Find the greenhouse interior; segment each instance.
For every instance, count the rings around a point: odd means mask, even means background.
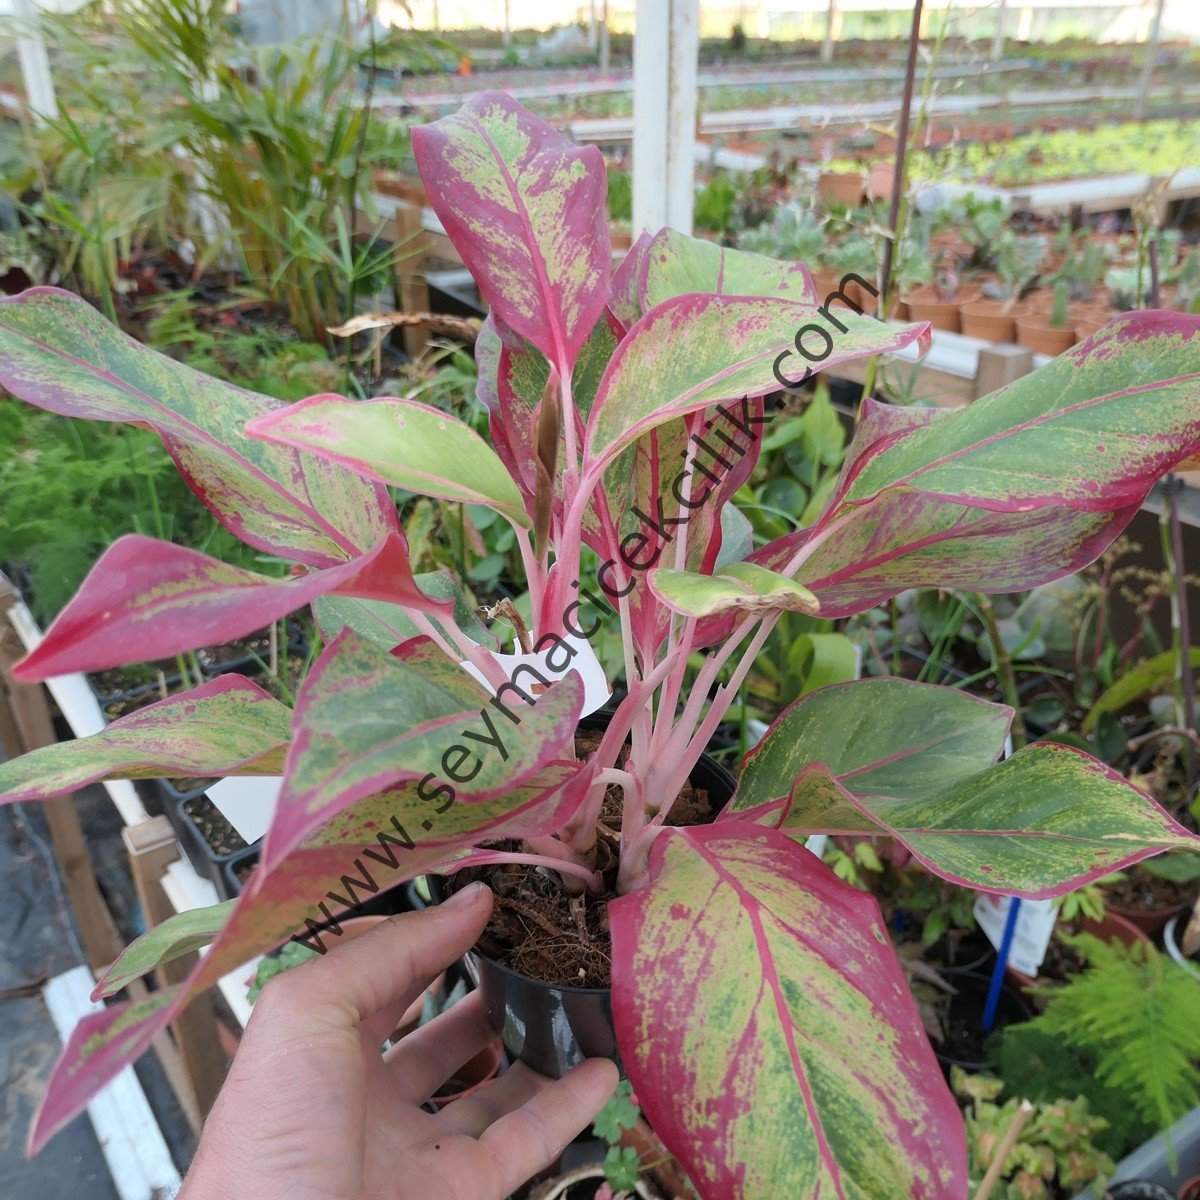
[[[0,875],[8,907],[0,953],[0,1198],[20,1200],[1200,1200],[1200,3],[1167,0],[0,0]]]

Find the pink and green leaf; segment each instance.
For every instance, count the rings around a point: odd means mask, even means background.
[[[783,1196],[879,1200],[940,1200],[967,1195],[966,1151],[961,1116],[941,1076],[873,897],[843,882],[806,850],[774,831],[735,822],[665,832],[653,845],[650,885],[612,902],[614,1016],[622,1059],[646,1115],[705,1200],[776,1200]]]
[[[252,682],[237,675],[226,675],[180,695],[174,696],[129,714],[90,736],[46,746],[0,764],[0,803],[41,800],[105,780],[280,774],[290,736],[291,710]]]
[[[837,319],[846,327],[844,332],[823,321],[817,304],[770,298],[691,294],[670,299],[649,312],[634,325],[616,351],[603,380],[588,423],[584,460],[594,472],[648,431],[668,421],[732,399],[762,396],[781,388],[776,365],[782,360],[785,376],[797,361],[796,338],[805,328],[814,325],[826,331],[831,346],[826,357],[810,365],[819,371],[865,357],[896,351],[914,342],[928,343],[929,325],[891,326],[838,309]]]
[[[1169,849],[1200,851],[1200,838],[1188,832],[1152,799],[1111,768],[1074,747],[1040,742],[963,782],[910,799],[862,789],[856,781],[842,782],[819,763],[804,769],[796,779],[781,829],[802,839],[812,832],[854,832],[894,836],[936,875],[972,889],[1042,899],[1060,896]]]
[[[316,598],[312,606],[313,614],[326,642],[332,641],[342,629],[348,627],[384,650],[392,651],[403,642],[419,635],[419,630],[409,610],[389,601],[376,600],[338,594],[330,594]],[[477,614],[477,603],[447,570],[414,574],[416,585],[424,595],[452,606],[453,625],[474,642],[493,650],[503,649],[500,642],[480,620]]]
[[[1200,374],[1195,361],[1200,342],[1200,316],[1153,311],[1129,314],[1111,323],[1044,367],[967,406],[866,453],[858,463],[833,513],[866,503],[889,489],[905,488],[948,501],[1007,513],[1055,506],[1089,512],[1108,512],[1141,503],[1156,480],[1200,447]]]
[[[355,557],[399,529],[395,510],[385,490],[329,463],[294,450],[252,441],[242,432],[247,421],[281,407],[282,403],[197,372],[128,338],[81,298],[54,288],[34,288],[16,297],[0,299],[0,386],[36,406],[70,417],[135,424],[157,432],[189,486],[231,532],[259,550],[313,566],[328,566]]]
[[[436,213],[491,308],[507,327],[536,347],[561,370],[568,371],[607,303],[611,270],[611,246],[605,206],[606,174],[601,154],[595,147],[581,148],[531,114],[505,93],[486,93],[472,97],[456,114],[412,130],[413,151]]]
[[[367,478],[416,493],[494,509],[513,524],[527,528],[530,523],[519,490],[499,456],[471,427],[452,415],[414,400],[391,398],[355,401],[331,394],[314,396],[250,422],[246,431],[253,438],[307,450]]]
[[[626,331],[644,314],[641,302],[640,292],[643,264],[653,238],[649,231],[643,231],[629,249],[613,274],[608,309]]]
[[[492,702],[488,692],[457,668],[441,675],[427,668],[420,655],[432,652],[408,645],[395,657],[345,629],[324,652],[307,679],[297,703],[283,791],[290,808],[313,815],[333,816],[358,800],[413,778],[432,803],[442,787],[472,803],[503,794],[554,759],[572,755],[574,733],[582,703],[582,682],[573,674],[530,705],[519,691],[537,684],[526,679]]]
[[[1028,747],[997,764],[1012,712],[954,690],[885,677],[824,688],[802,698],[786,710],[747,759],[737,792],[720,820],[760,820],[802,839],[812,833],[893,835],[935,874],[974,889],[1041,899],[1061,895],[1122,867],[1170,849],[1200,849],[1200,838],[1189,833],[1151,799],[1110,768],[1071,747],[1044,743]]]
[[[112,545],[88,574],[78,592],[51,625],[42,641],[13,671],[18,679],[39,680],[70,672],[94,670],[172,655],[245,636],[326,594],[335,593],[398,602],[417,610],[446,613],[450,603],[424,594],[414,581],[402,535],[394,532],[360,558],[322,570],[276,579],[219,561],[200,552],[138,535],[127,535]]]
[[[800,262],[776,260],[756,253],[727,248],[709,240],[689,236],[672,229],[664,229],[656,234],[640,259],[637,279],[640,316],[668,300],[691,293],[723,294],[732,296],[776,298],[818,306],[822,303],[806,267]],[[843,303],[836,310],[839,315],[847,309]]]
[[[741,615],[788,611],[815,614],[819,611],[819,602],[808,589],[774,572],[747,562],[738,562],[718,569],[711,574],[664,569],[653,569],[647,577],[651,588],[670,610],[692,617],[704,617],[728,611]]]
[[[212,944],[230,919],[238,900],[232,899],[214,905],[190,910],[175,914],[131,943],[108,969],[93,991],[93,1000],[116,995],[133,981],[144,976],[156,968]]]

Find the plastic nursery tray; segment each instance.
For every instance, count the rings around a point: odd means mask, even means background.
[[[261,671],[260,658],[265,657],[248,654],[236,658],[214,663],[209,663],[201,659],[201,670],[206,680],[210,680],[226,674],[236,673],[252,676],[256,675]],[[280,647],[281,657],[285,652],[290,658],[306,655],[309,648],[308,640],[303,628],[297,623],[289,619],[285,622],[286,640]]]
[[[183,806],[189,801],[206,796],[206,790],[202,788],[182,794],[166,780],[159,780],[164,809],[189,860],[198,875],[212,881],[220,900],[230,899],[241,892],[231,891],[225,867],[230,861],[246,853],[245,849],[226,855],[215,854]],[[258,849],[256,844],[250,849]]]

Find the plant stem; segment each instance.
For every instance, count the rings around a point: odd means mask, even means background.
[[[1024,722],[1012,659],[1004,643],[998,627],[991,599],[981,593],[976,595],[979,612],[992,647],[992,656],[996,671],[1006,702],[1013,711],[1011,734],[1014,752],[1028,743],[1028,733]]]
[[[1169,596],[1170,606],[1176,723],[1187,730],[1195,730],[1195,685],[1191,659],[1190,616],[1188,609],[1187,585],[1183,567],[1182,531],[1178,508],[1178,494],[1183,484],[1175,475],[1168,475],[1162,484],[1163,505],[1160,517],[1160,534],[1164,566],[1170,583]],[[1189,791],[1194,780],[1196,759],[1191,742],[1185,742],[1185,759],[1188,775]]]

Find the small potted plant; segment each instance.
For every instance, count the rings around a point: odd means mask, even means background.
[[[1069,298],[1069,284],[1061,279],[1054,285],[1049,312],[1043,317],[1034,312],[1029,312],[1017,318],[1016,323],[1018,344],[1025,346],[1037,353],[1055,356],[1070,348],[1076,341],[1075,329],[1070,319]]]
[[[963,306],[961,313],[961,328],[963,334],[996,344],[1012,343],[1016,336],[1016,320],[1013,314],[1014,307],[1025,289],[1038,274],[1044,249],[1041,239],[1018,236],[1006,230],[996,241],[994,264],[999,283],[990,290],[986,284],[984,290],[986,298],[973,301]]]
[[[1119,534],[1162,474],[1200,448],[1199,319],[1164,313],[1132,314],[1055,362],[956,412],[865,404],[842,473],[814,522],[749,552],[729,503],[759,460],[767,397],[818,370],[928,342],[926,325],[886,325],[815,295],[807,271],[667,231],[641,237],[613,273],[602,163],[501,94],[484,94],[412,138],[430,200],[491,306],[477,349],[490,441],[451,415],[399,396],[360,401],[324,394],[283,406],[182,368],[127,339],[78,298],[43,288],[0,303],[0,384],[18,396],[64,414],[150,425],[219,520],[258,548],[298,564],[293,574],[270,578],[141,536],[117,541],[15,674],[26,681],[231,639],[314,603],[326,642],[291,708],[233,673],[89,737],[0,764],[0,799],[37,800],[102,778],[240,774],[284,776],[259,863],[237,902],[167,920],[131,945],[96,988],[106,998],[183,947],[212,942],[179,988],[86,1016],[53,1075],[31,1139],[39,1147],[216,979],[344,905],[426,874],[485,870],[497,896],[494,920],[521,914],[550,941],[599,949],[609,962],[610,1039],[652,1126],[705,1200],[865,1194],[898,1199],[965,1195],[968,1165],[962,1127],[873,898],[839,879],[802,845],[813,831],[892,838],[936,876],[994,893],[1050,898],[1143,858],[1200,842],[1128,782],[1074,747],[1038,743],[1001,760],[1012,711],[960,692],[889,677],[810,691],[786,708],[747,759],[727,804],[708,797],[701,757],[783,611],[845,618],[918,586],[1006,592],[1033,587],[1085,566]],[[525,569],[527,597],[478,612],[450,572],[414,577],[390,487],[494,511],[512,527]],[[574,997],[549,979],[494,962],[508,989],[486,995],[500,1032],[516,1047],[536,1004],[575,1037],[569,1062],[585,1055],[595,1008],[573,1029]],[[611,694],[587,641],[607,623],[621,634],[624,688],[595,730],[580,726]]]

